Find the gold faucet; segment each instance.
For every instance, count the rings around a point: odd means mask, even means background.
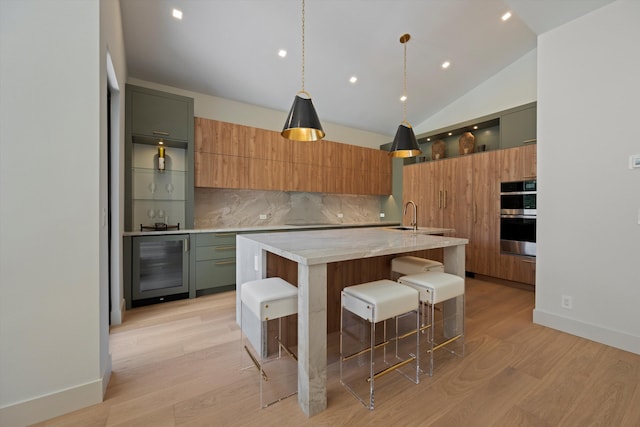
[[[403,215],[406,215],[408,206],[411,204],[413,207],[413,215],[411,223],[410,221],[410,226],[412,227],[415,232],[418,228],[417,223],[417,205],[411,200],[405,204],[404,209]]]

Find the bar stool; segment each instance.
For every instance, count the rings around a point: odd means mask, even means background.
[[[273,277],[244,283],[241,287],[241,337],[242,353],[246,352],[255,366],[260,371],[260,404],[262,408],[266,407],[285,398],[297,393],[297,357],[286,345],[283,341],[283,327],[282,320],[297,315],[297,288],[279,277]],[[268,365],[269,372],[265,369]]]
[[[419,337],[416,332],[419,326],[419,299],[417,290],[386,279],[345,287],[341,293],[340,350],[340,382],[369,410],[374,410],[374,384],[376,379],[392,371],[397,370],[412,382],[419,383],[419,363],[418,359]],[[376,325],[382,321],[382,330],[377,330]]]
[[[434,260],[422,258],[414,256],[400,256],[392,259],[391,263],[392,279],[397,280],[400,276],[405,275],[417,274],[422,272],[431,271],[435,271],[444,272],[444,267],[442,263]]]
[[[397,282],[411,287],[419,291],[421,306],[423,304],[421,332],[429,359],[428,370],[429,375],[433,376],[434,362],[434,351],[441,348],[460,357],[464,357],[464,305],[465,285],[464,278],[452,274],[434,271],[420,273],[401,277]],[[440,319],[435,319],[435,305],[443,302]],[[425,364],[421,362],[421,366],[424,370]]]

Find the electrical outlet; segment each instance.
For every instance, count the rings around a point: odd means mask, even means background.
[[[380,218],[384,218],[385,217],[385,213],[383,212],[382,211],[379,215]],[[639,214],[640,216],[640,212],[639,210]]]
[[[260,214],[259,217],[260,220],[265,220],[267,219],[267,215],[265,214]]]
[[[342,213],[338,213],[337,216],[339,218],[343,218],[343,214]]]
[[[561,306],[566,309],[572,309],[572,296],[562,295]]]

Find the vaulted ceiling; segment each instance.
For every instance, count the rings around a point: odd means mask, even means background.
[[[403,46],[398,40],[403,33],[410,33],[411,39],[407,45],[407,120],[415,126],[536,47],[538,35],[606,4],[613,0],[305,0],[305,40],[304,89],[310,93],[321,120],[392,136],[403,117],[403,106],[400,99],[403,89]],[[130,77],[282,111],[284,120],[295,95],[302,88],[302,0],[121,0],[121,4],[128,72]],[[183,13],[181,21],[171,16],[174,7]],[[513,16],[504,22],[501,18],[509,10]],[[281,48],[288,52],[284,59],[277,55]],[[446,70],[441,67],[446,60],[451,64]],[[357,76],[357,83],[348,82],[351,76]]]

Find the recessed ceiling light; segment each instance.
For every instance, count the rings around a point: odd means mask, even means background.
[[[504,21],[507,21],[512,16],[511,12],[506,12],[506,13],[502,15],[501,19]]]
[[[448,136],[452,136],[452,132],[450,132],[449,131]]]
[[[172,16],[177,19],[180,20],[182,19],[183,13],[182,11],[174,8],[172,11]]]
[[[448,61],[446,61],[442,63],[442,67],[443,69],[447,69],[450,65],[450,62]]]
[[[473,126],[474,131],[475,130],[479,129],[478,128],[477,124],[476,126]]]
[[[356,76],[351,76],[349,80],[350,83],[355,84],[357,81],[358,80]]]
[[[285,58],[287,54],[287,51],[283,49],[280,49],[278,52],[278,56],[282,57],[280,58]]]
[[[402,95],[400,98],[401,102],[405,102],[407,100],[407,96],[406,95]]]
[[[428,143],[430,140],[431,142],[431,138],[427,138]]]

